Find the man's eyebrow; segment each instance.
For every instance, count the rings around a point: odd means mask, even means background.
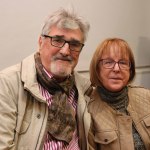
[[[69,40],[65,40],[67,41],[79,43],[81,43],[79,40],[72,38]],[[53,37],[65,39],[65,36],[63,35],[54,35]]]
[[[63,38],[65,37],[62,35],[55,35],[52,37]]]

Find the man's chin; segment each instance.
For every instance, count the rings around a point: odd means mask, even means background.
[[[50,69],[52,74],[54,74],[56,76],[60,77],[64,77],[69,76],[72,72],[72,67],[73,69],[72,65],[68,64],[70,65],[66,64],[68,65],[64,64],[60,64],[56,63],[58,64],[51,64],[51,69]]]
[[[71,73],[65,72],[52,72],[54,75],[55,76],[62,78],[69,76]]]
[[[61,77],[65,77],[69,76],[72,72],[72,69],[70,68],[53,68],[52,70],[51,68],[51,72],[54,76]]]

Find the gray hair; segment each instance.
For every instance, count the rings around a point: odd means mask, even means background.
[[[66,10],[62,8],[61,8],[46,18],[45,23],[42,29],[42,33],[40,34],[46,34],[48,35],[52,26],[55,25],[60,28],[67,29],[80,29],[83,34],[83,38],[85,38],[82,40],[86,41],[88,32],[90,27],[89,23],[80,16],[76,16],[78,15],[74,12],[73,8],[72,10],[70,9]]]

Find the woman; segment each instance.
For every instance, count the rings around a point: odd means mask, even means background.
[[[90,101],[88,107],[88,109],[91,115],[92,122],[88,137],[90,150],[150,150],[150,90],[140,87],[128,85],[134,79],[135,75],[135,64],[134,57],[132,51],[126,41],[116,38],[110,38],[102,42],[97,48],[93,56],[90,67],[90,79],[93,86],[95,87],[90,96]]]

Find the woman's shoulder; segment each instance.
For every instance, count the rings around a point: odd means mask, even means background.
[[[150,91],[150,89],[143,87],[145,86],[135,85],[129,84],[128,87],[129,89],[138,90],[146,90]]]
[[[150,96],[150,89],[146,88],[142,86],[134,85],[128,85],[128,89],[130,93],[133,93],[139,95],[145,95],[145,94]]]

